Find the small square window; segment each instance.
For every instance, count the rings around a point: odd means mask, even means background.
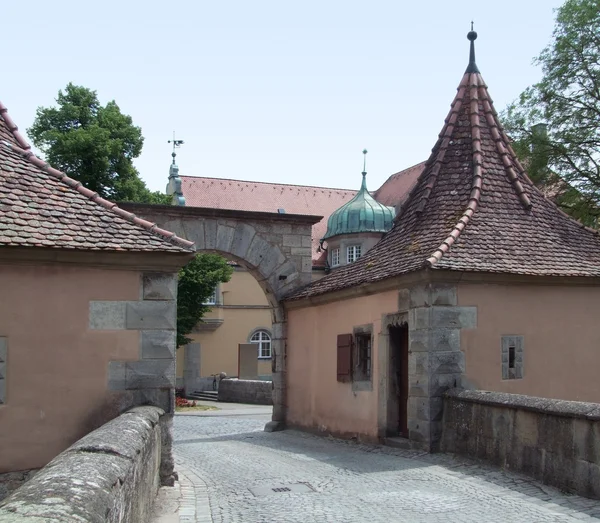
[[[502,380],[519,379],[523,379],[524,345],[524,336],[502,336],[501,341],[501,356]]]
[[[361,245],[353,245],[347,247],[347,263],[352,263],[361,257]]]
[[[332,250],[331,255],[331,266],[334,267],[339,265],[340,263],[340,250],[341,249],[337,248]]]

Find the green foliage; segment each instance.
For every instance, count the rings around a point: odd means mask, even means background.
[[[546,190],[558,205],[570,214],[587,224],[598,227],[600,223],[600,0],[567,0],[557,11],[556,22],[551,44],[544,49],[534,62],[542,67],[543,77],[540,82],[526,89],[515,102],[509,105],[502,115],[503,124],[507,132],[515,141],[514,147],[535,183]],[[547,123],[547,136],[536,131],[535,124]]]
[[[132,161],[141,154],[143,143],[141,129],[133,124],[130,116],[122,114],[117,104],[112,101],[103,106],[99,103],[96,92],[84,87],[69,83],[64,91],[59,91],[57,101],[58,107],[38,107],[35,120],[28,132],[35,146],[41,150],[49,163],[81,182],[84,186],[111,200],[169,204],[171,198],[158,192],[151,192],[140,178]]]
[[[229,281],[234,270],[224,258],[216,254],[203,253],[197,255],[179,272],[177,315],[177,347],[187,344],[192,340],[187,336],[205,313],[211,311],[210,307],[205,304],[212,295],[215,288],[220,283]]]

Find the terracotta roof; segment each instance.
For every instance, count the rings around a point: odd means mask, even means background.
[[[0,102],[0,246],[30,246],[63,249],[115,251],[189,252],[194,250],[194,244],[133,215],[99,196],[35,156],[8,114],[5,106]]]
[[[475,64],[472,49],[472,62],[463,77],[445,124],[424,170],[397,217],[393,229],[374,247],[355,263],[342,267],[290,297],[296,299],[381,280],[424,268],[547,276],[600,276],[600,238],[597,231],[585,227],[561,211],[537,189],[526,175],[501,127],[486,86]]]
[[[411,190],[414,186],[425,167],[426,162],[422,162],[390,176],[378,190],[373,193],[374,198],[381,203],[385,205],[394,207],[402,204],[408,196]]]
[[[313,266],[325,266],[326,253],[317,253],[318,242],[326,233],[328,217],[336,210],[355,196],[358,191],[352,190],[281,184],[188,176],[181,176],[183,193],[187,206],[250,211],[275,212],[283,208],[287,213],[325,216],[322,220],[313,226],[312,235],[312,248]]]

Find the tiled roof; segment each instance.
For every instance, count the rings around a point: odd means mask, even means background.
[[[187,206],[265,212],[278,212],[278,209],[285,209],[286,213],[325,216],[322,220],[312,227],[312,249],[313,265],[324,266],[326,253],[316,253],[320,239],[325,235],[328,217],[337,209],[354,197],[358,191],[352,190],[281,184],[186,176],[181,176],[183,193]]]
[[[37,247],[80,250],[176,252],[189,252],[194,250],[194,244],[139,218],[104,199],[35,156],[8,114],[5,106],[0,103],[0,246]]]
[[[402,204],[407,197],[419,178],[425,167],[426,162],[422,162],[390,176],[378,190],[373,193],[374,198],[381,203],[385,205],[394,207]]]
[[[296,299],[381,280],[424,268],[544,276],[600,276],[600,238],[597,231],[585,227],[562,212],[537,189],[523,171],[501,127],[486,86],[474,63],[474,58],[462,79],[445,124],[424,170],[397,217],[394,228],[374,247],[355,263],[340,268],[290,297]]]

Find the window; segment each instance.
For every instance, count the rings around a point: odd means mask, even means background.
[[[251,337],[250,342],[258,344],[258,358],[266,359],[271,358],[271,336],[267,331],[263,330],[259,330],[254,333]]]
[[[355,328],[353,334],[341,334],[337,336],[337,380],[341,382],[352,382],[353,390],[371,390],[372,352],[372,324]]]
[[[501,355],[502,377],[503,380],[512,379],[523,379],[523,360],[524,338],[523,336],[502,336],[501,341]]]
[[[372,338],[370,332],[364,332],[360,333],[355,333],[356,363],[354,370],[353,381],[369,381],[371,378],[371,348]]]
[[[340,263],[340,250],[341,249],[337,248],[332,250],[331,255],[331,266],[334,267],[339,265]]]
[[[353,245],[347,247],[347,263],[351,263],[357,260],[361,255],[361,245]]]
[[[215,287],[212,294],[204,303],[204,305],[213,305],[217,304],[217,301],[218,287]]]

